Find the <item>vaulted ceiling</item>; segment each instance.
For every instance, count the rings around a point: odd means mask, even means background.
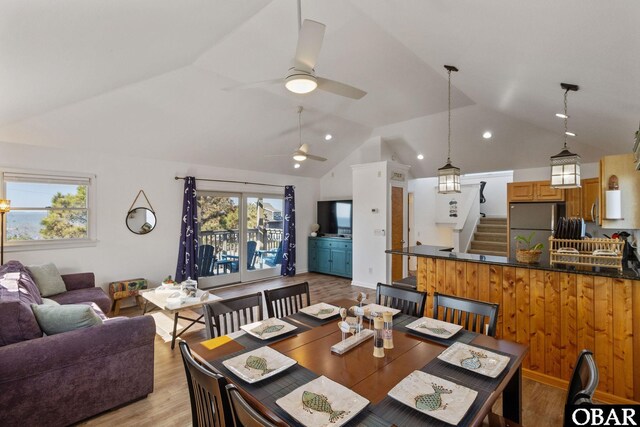
[[[228,91],[232,85],[283,77],[290,65],[297,41],[296,0],[173,1],[165,0],[3,1],[0,5],[0,141],[101,152],[320,177],[371,136],[382,136],[396,152],[399,160],[411,164],[414,176],[431,176],[446,158],[447,118],[447,80],[443,64],[456,65],[461,71],[453,75],[453,160],[465,173],[545,165],[562,146],[562,121],[553,115],[563,109],[560,82],[577,83],[582,89],[569,95],[570,128],[577,133],[569,147],[590,162],[606,154],[628,152],[640,117],[640,2],[629,0],[606,2],[599,0],[455,0],[302,0],[302,15],[328,26],[316,70],[317,74],[365,89],[369,94],[357,101],[318,91],[296,96],[280,86]],[[294,171],[291,157],[270,155],[291,153],[298,145],[296,106],[304,106],[302,137],[314,153],[329,159],[326,163],[307,161]],[[486,129],[494,134],[488,142],[480,136]],[[334,134],[333,141],[324,142],[324,133]],[[425,155],[423,162],[415,159],[417,152]]]

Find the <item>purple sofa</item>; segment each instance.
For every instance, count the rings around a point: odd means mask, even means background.
[[[155,323],[150,316],[108,319],[101,325],[44,337],[35,319],[30,304],[42,302],[39,292],[25,267],[15,260],[0,267],[0,425],[5,426],[66,426],[126,403],[145,397],[153,391]],[[96,287],[93,273],[62,275],[68,291],[51,297],[61,304],[88,303],[107,313],[112,302],[102,289]]]

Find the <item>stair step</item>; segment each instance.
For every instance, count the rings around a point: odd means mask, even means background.
[[[506,252],[507,248],[507,242],[480,242],[473,240],[470,245],[471,249],[487,250],[490,251]]]
[[[506,227],[507,222],[507,218],[505,217],[484,217],[480,219],[480,224],[492,224],[505,225]]]
[[[490,224],[478,224],[477,229],[478,232],[497,233],[507,233],[507,229],[506,224],[504,225]]]
[[[508,253],[504,252],[492,251],[476,249],[471,249],[466,252],[472,254],[485,255],[498,256],[502,256],[506,257]]]
[[[495,233],[479,232],[475,232],[474,235],[474,240],[479,241],[485,241],[485,242],[489,241],[494,242],[506,242],[508,238],[506,233]]]

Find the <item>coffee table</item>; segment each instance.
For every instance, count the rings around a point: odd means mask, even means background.
[[[174,319],[171,346],[173,350],[175,346],[175,340],[192,326],[197,323],[202,324],[206,323],[202,320],[204,313],[197,318],[186,317],[179,314],[180,310],[200,308],[206,303],[208,303],[223,299],[209,292],[209,298],[203,301],[199,298],[208,291],[198,290],[196,298],[189,298],[183,303],[177,306],[173,305],[169,307],[167,304],[167,298],[170,294],[165,292],[157,293],[152,289],[140,293],[144,301],[143,315],[156,309],[168,312],[169,314],[173,314]],[[189,325],[176,334],[178,319],[190,321]],[[154,306],[150,310],[146,310],[149,302]]]

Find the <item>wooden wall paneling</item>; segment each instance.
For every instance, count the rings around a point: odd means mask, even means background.
[[[545,282],[545,273],[540,270],[531,270],[530,275],[530,329],[529,327],[530,337],[529,341],[530,349],[530,369],[541,373],[545,373],[545,359],[546,355],[545,340]]]
[[[561,337],[560,333],[561,321],[560,291],[559,284],[559,273],[546,271],[544,272],[545,280],[545,344],[546,348],[545,361],[545,374],[561,378]]]
[[[632,288],[633,306],[632,310],[634,314],[633,319],[633,347],[634,361],[633,372],[635,377],[634,380],[634,401],[640,401],[640,287],[638,282],[632,282]]]
[[[595,327],[594,298],[594,276],[578,275],[577,282],[577,346],[579,352],[585,348],[595,352]]]
[[[634,375],[633,362],[634,358],[633,345],[633,305],[632,284],[630,280],[613,279],[612,283],[613,331],[613,358],[614,394],[620,396],[633,399],[634,395]]]
[[[478,300],[483,301],[490,302],[490,266],[485,264],[477,264],[477,273],[478,277],[477,284],[477,296]]]
[[[613,308],[612,279],[604,277],[594,277],[594,292],[595,328],[595,348],[594,355],[599,369],[600,379],[598,389],[606,392],[613,393],[614,374],[613,373]]]
[[[416,290],[422,292],[427,290],[428,285],[429,281],[428,272],[428,267],[429,263],[433,262],[434,260],[430,258],[421,257],[417,257],[416,287]]]
[[[530,270],[525,268],[515,268],[515,280],[516,302],[517,311],[516,312],[516,324],[517,328],[516,332],[517,342],[529,346],[530,332]],[[530,368],[530,352],[525,358],[523,362],[523,366],[526,370]]]
[[[503,313],[504,311],[502,286],[503,288],[503,267],[491,265],[489,278],[490,288],[490,302],[499,304],[498,323],[497,321],[496,336],[498,339],[503,337],[502,329],[503,331]]]
[[[517,341],[517,330],[516,315],[517,311],[515,289],[515,283],[516,279],[515,275],[516,267],[503,267],[502,295],[503,299],[503,338],[513,341]]]
[[[427,269],[427,285],[426,289],[427,293],[427,303],[425,307],[426,312],[425,316],[432,316],[433,310],[433,295],[437,288],[437,273],[436,260],[432,258],[428,258],[426,267]]]
[[[469,263],[462,261],[458,261],[454,264],[456,264],[456,295],[460,297],[466,297],[466,268]]]
[[[441,293],[446,293],[446,261],[441,259],[436,259],[436,292]],[[432,315],[433,311],[429,314]]]
[[[472,263],[467,263],[466,270],[466,297],[468,298],[478,300],[478,264]]]
[[[564,273],[560,273],[560,295],[561,317],[561,375],[563,379],[570,380],[575,364],[577,357],[577,297],[577,274]]]
[[[456,281],[457,275],[456,266],[456,262],[447,260],[445,263],[446,272],[445,270],[445,288],[444,293],[451,295],[456,295],[457,290]]]

